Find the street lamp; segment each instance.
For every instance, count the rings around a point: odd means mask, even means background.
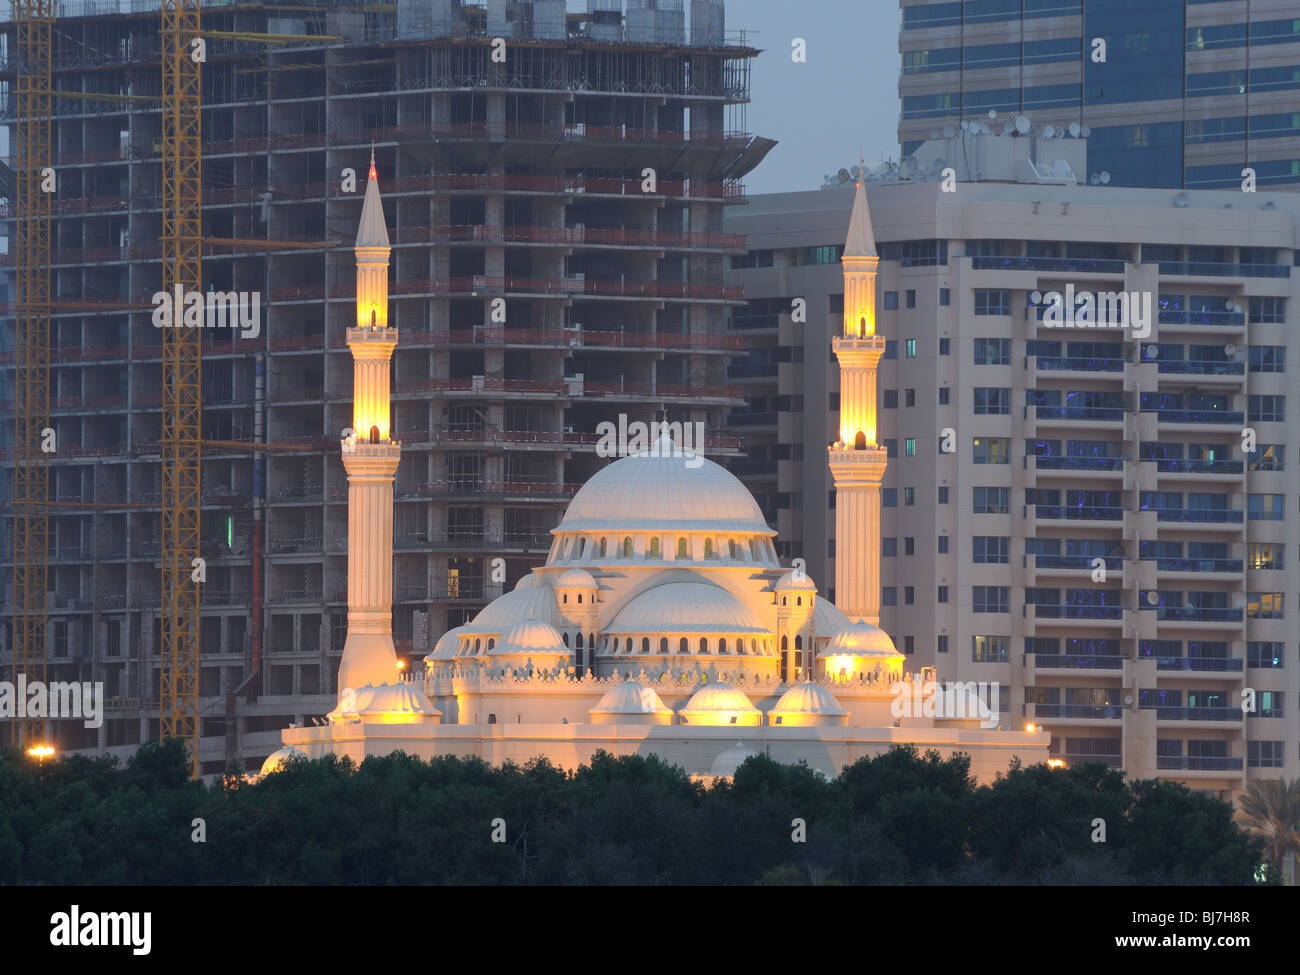
[[[55,754],[55,749],[47,745],[36,745],[31,747],[27,750],[27,754],[38,759],[38,763],[43,767],[43,763],[46,758]]]

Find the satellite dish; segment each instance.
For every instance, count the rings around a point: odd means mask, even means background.
[[[851,177],[848,169],[840,168],[837,174],[837,177],[840,183],[847,182]]]
[[[1080,126],[1080,134],[1085,138],[1089,136],[1091,132],[1090,127],[1085,124]]]
[[[1048,124],[1044,128],[1041,135],[1045,138],[1050,139],[1054,137],[1056,131],[1052,125]]]
[[[960,124],[960,129],[963,131],[967,131],[971,125],[966,121],[962,121]]]
[[[1030,127],[1029,119],[1023,115],[1017,115],[1014,122],[1016,132],[1022,135],[1028,134]]]
[[[834,181],[832,176],[829,174],[824,174],[823,181],[824,179],[824,183],[831,183]]]
[[[1179,192],[1174,199],[1174,205],[1179,208],[1184,208],[1188,206],[1190,202],[1190,198],[1186,192]]]
[[[1146,594],[1146,600],[1149,605],[1156,606],[1159,604],[1159,595],[1157,591],[1148,591]]]
[[[1068,127],[1068,131],[1071,137],[1079,138],[1081,131],[1081,127],[1079,123],[1072,122]]]
[[[1236,309],[1235,303],[1231,299],[1225,300],[1225,310],[1231,312]]]
[[[955,135],[955,130],[951,124],[946,124],[943,129],[943,134],[945,138],[950,139]]]
[[[1100,178],[1098,174],[1094,172],[1090,175],[1089,180],[1090,184],[1095,186],[1100,184]]]
[[[1100,180],[1103,185],[1109,184],[1111,177],[1109,171],[1102,170],[1099,176]]]
[[[1231,358],[1235,357],[1237,350],[1236,346],[1233,344],[1227,344],[1224,348],[1224,352],[1227,357]]]
[[[997,110],[992,108],[987,112],[987,117],[991,120],[995,120],[997,117]]]

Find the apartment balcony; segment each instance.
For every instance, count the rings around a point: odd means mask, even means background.
[[[1123,705],[1048,704],[1037,703],[1026,706],[1033,709],[1032,717],[1074,721],[1081,723],[1099,721],[1120,720],[1125,709]]]
[[[1194,261],[1188,262],[1178,262],[1160,261],[1158,264],[1160,277],[1172,276],[1205,277],[1204,276],[1285,278],[1290,275],[1291,266],[1278,264],[1247,264]],[[1204,314],[1199,312],[1189,312],[1188,314]]]
[[[322,537],[317,535],[311,536],[284,536],[267,539],[267,552],[271,555],[318,555],[324,551]]]
[[[1125,412],[1123,407],[1086,407],[1047,405],[1038,405],[1034,407],[1036,419],[1040,421],[1084,426],[1088,427],[1096,423],[1123,423]]]
[[[1158,522],[1171,522],[1197,526],[1203,529],[1236,532],[1244,522],[1244,512],[1237,509],[1202,509],[1180,508],[1145,509],[1156,510]]]
[[[1066,753],[1052,754],[1048,757],[1062,759],[1070,766],[1086,764],[1101,764],[1114,769],[1122,768],[1122,758],[1119,754],[1106,755]]]
[[[1177,706],[1173,707],[1155,707],[1157,721],[1202,722],[1220,726],[1226,723],[1241,723],[1244,719],[1244,713],[1241,708],[1223,707],[1192,707]]]
[[[732,412],[728,418],[728,424],[732,426],[741,426],[749,428],[760,427],[770,427],[775,429],[778,418],[778,412],[772,411],[768,412]]]
[[[1038,604],[1032,604],[1034,617],[1038,620],[1067,620],[1076,625],[1098,624],[1103,625],[1111,625],[1122,620],[1124,607],[1116,605],[1084,606],[1067,604]]]
[[[413,486],[396,486],[395,495],[397,500],[417,498],[471,498],[485,500],[524,501],[565,501],[575,494],[582,485],[547,482],[498,482],[475,479],[422,482]]]
[[[1122,670],[1125,657],[1110,655],[1059,654],[1025,653],[1025,664],[1039,671],[1063,670],[1068,671],[1087,670],[1118,671]]]
[[[1112,522],[1122,522],[1126,509],[1118,506],[1082,505],[1033,505],[1033,517],[1039,520],[1066,520]]]
[[[1123,472],[1127,459],[1122,457],[1047,456],[1037,455],[1033,459],[1035,468],[1042,472],[1067,472],[1072,476],[1076,474],[1115,474]]]
[[[1053,555],[1038,554],[1023,556],[1025,566],[1031,565],[1036,573],[1048,573],[1059,576],[1090,576],[1095,569],[1094,563],[1098,558],[1102,559],[1105,568],[1108,573],[1123,573],[1125,560],[1122,556],[1062,555]]]
[[[425,604],[480,603],[488,602],[502,595],[505,588],[500,583],[484,583],[481,578],[444,579],[431,585],[409,584],[397,586],[394,593],[395,602]]]
[[[1244,461],[1221,460],[1159,459],[1155,461],[1158,473],[1173,475],[1193,475],[1197,477],[1208,474],[1215,475],[1231,475],[1240,476],[1244,471]]]
[[[1224,674],[1244,673],[1244,661],[1238,658],[1179,657],[1155,657],[1157,671],[1175,671],[1191,675],[1204,674],[1218,677]]]
[[[1097,373],[1106,373],[1115,374],[1114,378],[1122,378],[1126,360],[1113,358],[1056,356],[1037,356],[1036,361],[1037,371],[1064,372],[1086,374],[1093,377]],[[1072,378],[1063,376],[1059,378]]]
[[[476,325],[469,329],[455,329],[444,331],[402,330],[400,336],[400,348],[411,346],[471,346],[475,347],[494,346],[517,348],[526,346],[561,349],[584,348],[637,351],[654,351],[669,350],[694,353],[731,352],[744,350],[744,339],[739,336],[692,332],[683,333],[588,330],[579,325],[553,329],[523,329]]]
[[[1170,424],[1207,426],[1217,428],[1224,426],[1242,427],[1245,423],[1245,413],[1240,411],[1195,410],[1181,409],[1142,409],[1143,413],[1156,413],[1159,423]]]
[[[1239,773],[1243,768],[1243,759],[1239,757],[1197,756],[1157,756],[1157,770],[1163,770]]]
[[[726,378],[744,381],[763,380],[774,381],[778,378],[779,370],[779,363],[745,363],[728,365]]]
[[[762,315],[733,316],[730,320],[732,329],[744,331],[753,331],[768,330],[775,331],[779,329],[779,316],[775,314]]]
[[[1199,577],[1210,575],[1239,576],[1244,569],[1244,559],[1163,558],[1143,559],[1143,561],[1156,561],[1158,572],[1174,575],[1190,574]]]
[[[1121,259],[1099,259],[1044,257],[999,256],[972,256],[972,268],[976,270],[1021,270],[1111,275],[1124,275],[1126,261]]]
[[[1200,379],[1220,378],[1236,383],[1245,373],[1245,363],[1233,361],[1207,361],[1160,359],[1158,363],[1158,373],[1164,374],[1196,376]]]
[[[1239,627],[1244,618],[1244,610],[1218,607],[1206,608],[1183,606],[1153,607],[1157,619],[1162,625],[1190,623],[1209,626],[1216,629],[1234,629]]]

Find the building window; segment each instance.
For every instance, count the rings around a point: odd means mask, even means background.
[[[937,603],[944,604],[948,603],[949,595],[949,587],[945,585],[937,586]]]
[[[1010,315],[1011,309],[1010,291],[1005,289],[975,289],[974,296],[975,307],[974,314],[978,316],[1005,315]]]
[[[906,307],[912,309],[916,307],[916,292],[914,289],[910,289],[905,292]]]
[[[715,558],[713,542],[712,538],[706,538],[704,542],[704,558],[709,559]]]
[[[657,537],[653,537],[650,541],[648,557],[652,559],[661,559],[661,554],[660,539]]]
[[[897,606],[897,588],[892,587],[882,587],[882,605],[887,606]]]
[[[904,538],[904,556],[911,556],[915,554],[915,536],[909,536]]]
[[[939,288],[939,298],[938,302],[940,306],[950,306],[950,288]],[[949,354],[945,351],[941,351],[941,354]],[[941,340],[941,344],[946,341],[947,340]]]
[[[699,641],[699,653],[704,654],[708,654],[708,643],[707,638],[701,637]]]
[[[1260,669],[1282,669],[1284,665],[1284,653],[1285,645],[1277,641],[1249,641],[1247,645],[1247,666]]]
[[[905,605],[914,605],[914,595],[915,593],[914,586],[904,586],[904,601]]]
[[[979,415],[1009,415],[1011,411],[1011,388],[977,387],[974,390],[974,414]]]
[[[1285,347],[1279,346],[1252,346],[1249,350],[1249,368],[1251,372],[1262,373],[1282,373],[1286,371],[1285,364]]]
[[[904,403],[905,407],[914,407],[916,404],[915,388],[908,388],[904,390]]]
[[[1256,444],[1256,450],[1247,454],[1249,470],[1254,471],[1282,471],[1286,468],[1284,462],[1285,454],[1285,445],[1279,444]]]
[[[1248,594],[1246,614],[1248,618],[1259,619],[1283,619],[1283,593],[1265,593],[1253,592]]]
[[[881,501],[882,507],[897,507],[897,488],[882,488]]]
[[[949,551],[949,536],[941,535],[937,539],[937,548],[938,554],[947,554]]]
[[[914,637],[911,635],[907,635],[903,637],[904,649],[904,654],[914,654]]]
[[[622,544],[622,557],[626,559],[632,558],[633,552],[633,545],[631,537],[625,537]]]
[[[683,537],[679,537],[677,541],[677,552],[676,557],[679,559],[686,559],[689,557],[688,552],[688,540]]]
[[[949,648],[948,643],[949,639],[947,635],[939,635],[937,638],[937,652],[942,653],[947,653]]]
[[[882,358],[886,360],[894,360],[898,358],[898,344],[896,340],[886,340],[885,351]]]
[[[975,338],[974,343],[974,364],[979,365],[1010,365],[1010,339],[985,338]]]
[[[937,504],[949,504],[949,486],[939,486],[937,490],[938,495]]]
[[[882,557],[897,557],[897,537],[884,537],[881,541],[881,547]]]
[[[1258,296],[1249,298],[1249,316],[1252,324],[1262,324],[1271,323],[1280,324],[1285,322],[1286,314],[1286,298],[1280,297]]]
[[[1006,662],[1008,657],[1009,637],[1005,636],[977,636],[972,637],[973,647],[972,658],[974,662]]]
[[[915,487],[904,487],[904,506],[913,506],[915,503]]]
[[[973,536],[972,561],[977,564],[1007,564],[1009,560],[1009,538],[993,536]]]
[[[1284,741],[1249,740],[1247,744],[1248,756],[1248,766],[1255,767],[1280,768],[1284,767]]]
[[[647,637],[642,637],[641,644],[641,652],[649,654],[650,650],[650,639]]]
[[[885,291],[883,294],[883,308],[886,310],[897,310],[898,306],[898,291]]]
[[[1009,588],[994,586],[973,586],[972,591],[972,611],[976,613],[994,613],[1005,614],[1009,613]]]
[[[914,338],[909,338],[905,340],[905,349],[904,356],[908,358],[916,357],[917,351],[917,340]]]
[[[1253,422],[1280,422],[1285,419],[1286,399],[1285,395],[1249,395],[1248,400],[1248,419]]]
[[[1247,513],[1248,520],[1266,520],[1279,521],[1284,520],[1284,495],[1278,494],[1249,494]]]
[[[940,387],[938,390],[938,405],[950,405],[950,387]]]
[[[916,438],[905,438],[905,456],[910,457],[916,457]]]
[[[689,645],[687,637],[681,637],[679,640],[679,653],[684,654],[689,653]]]
[[[882,395],[882,408],[887,409],[893,409],[898,407],[898,391],[895,389],[884,389]]]
[[[897,439],[885,439],[881,441],[881,445],[885,449],[887,458],[897,458]]]
[[[1009,514],[1009,487],[980,487],[973,487],[973,513]]]
[[[1280,718],[1284,717],[1282,692],[1274,691],[1260,691],[1257,695],[1257,706],[1253,716],[1269,718]]]
[[[973,441],[973,463],[978,464],[1003,465],[1009,464],[1010,448],[1010,439],[1003,437],[975,437]]]

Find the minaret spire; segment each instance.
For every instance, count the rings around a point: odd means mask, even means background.
[[[343,439],[343,461],[348,477],[348,632],[338,676],[338,692],[398,680],[399,671],[391,632],[393,551],[393,478],[400,459],[400,445],[391,439],[390,362],[399,332],[388,324],[388,271],[390,250],[372,149],[371,162],[356,242],[356,326],[347,330],[347,340],[354,362],[352,435]]]
[[[880,589],[880,496],[887,452],[877,444],[877,366],[885,350],[885,339],[876,334],[875,289],[878,261],[865,190],[865,179],[860,166],[842,264],[844,279],[844,315],[841,335],[833,339],[833,348],[840,365],[840,436],[829,448],[829,462],[836,489],[836,603],[852,619],[862,619],[873,625],[879,625]]]

